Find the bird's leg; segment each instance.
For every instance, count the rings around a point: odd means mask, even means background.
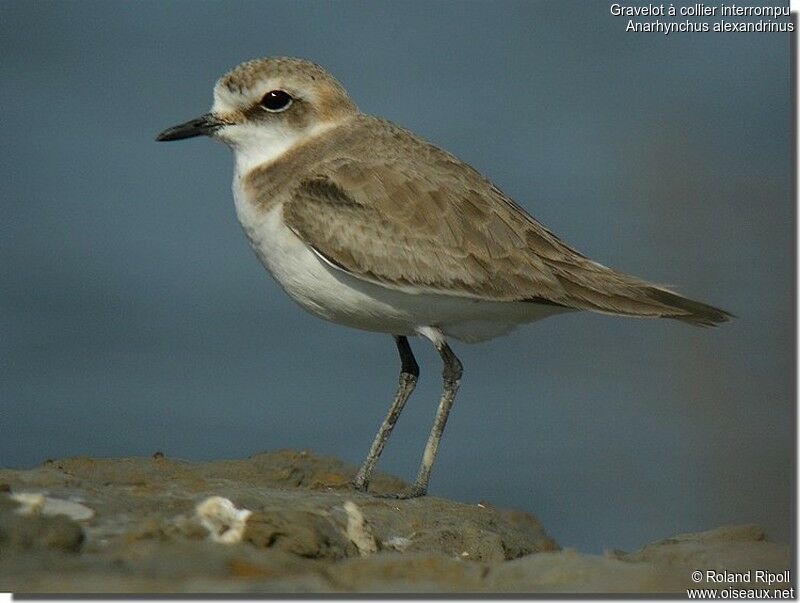
[[[394,336],[401,360],[401,370],[399,378],[399,385],[393,402],[374,439],[366,459],[360,468],[354,480],[354,487],[360,491],[367,491],[370,476],[389,436],[408,398],[414,390],[419,374],[419,367],[415,359],[407,338],[403,336]]]
[[[445,341],[441,339],[434,342],[443,362],[443,389],[437,412],[429,438],[426,445],[417,478],[410,491],[403,496],[403,498],[422,496],[426,494],[431,471],[439,445],[463,372],[462,364]]]

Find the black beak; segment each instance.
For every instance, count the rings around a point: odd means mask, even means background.
[[[160,133],[156,138],[157,141],[168,141],[179,140],[204,135],[210,135],[226,124],[211,113],[207,113],[197,118],[176,126],[167,129]]]

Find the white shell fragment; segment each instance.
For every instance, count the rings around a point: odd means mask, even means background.
[[[347,521],[346,536],[356,547],[363,557],[378,551],[378,543],[369,525],[366,521],[359,507],[353,501],[346,501],[343,506],[347,516]]]
[[[201,523],[209,532],[209,537],[215,542],[227,544],[232,544],[240,542],[244,534],[246,522],[252,512],[246,509],[239,509],[228,499],[217,495],[206,499],[196,506],[195,513]]]
[[[15,512],[24,515],[35,515],[40,514],[52,516],[53,515],[65,515],[76,521],[82,521],[90,519],[96,514],[94,510],[80,503],[71,501],[48,497],[41,493],[21,493],[12,493],[9,497],[22,505]]]
[[[412,544],[411,538],[400,536],[392,536],[382,542],[385,547],[392,548],[400,552],[402,552]]]

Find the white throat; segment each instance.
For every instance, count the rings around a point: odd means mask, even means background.
[[[300,131],[279,127],[267,127],[251,124],[240,124],[226,127],[217,133],[216,137],[226,143],[234,151],[235,175],[237,179],[244,176],[256,167],[272,163],[293,147],[337,125],[336,123],[326,122],[316,125],[306,130]]]

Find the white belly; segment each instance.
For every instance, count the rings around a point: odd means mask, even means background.
[[[563,311],[558,307],[520,302],[491,302],[461,297],[427,293],[409,293],[362,280],[326,263],[285,225],[282,219],[282,203],[264,212],[242,197],[241,192],[234,187],[238,217],[253,248],[262,263],[291,298],[305,309],[322,318],[351,327],[400,335],[415,335],[420,328],[436,326],[445,334],[464,341],[480,341],[507,333],[518,324],[535,320]]]

